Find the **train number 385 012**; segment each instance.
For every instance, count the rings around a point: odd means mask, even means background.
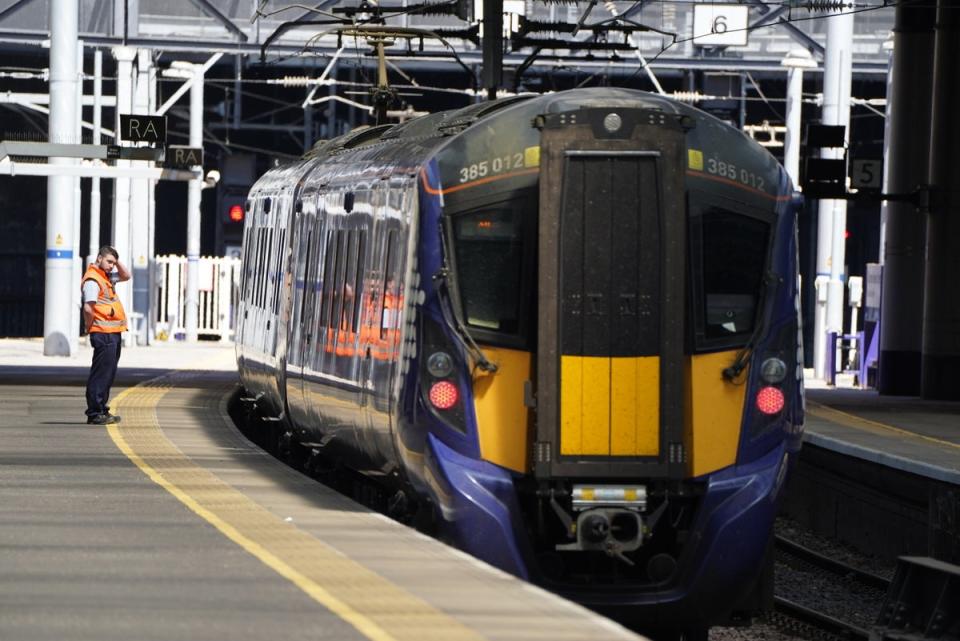
[[[460,168],[459,173],[459,182],[463,183],[480,179],[490,175],[495,175],[524,167],[524,154],[521,152],[496,157],[489,160],[485,160]]]
[[[706,169],[707,173],[719,176],[730,180],[739,182],[749,187],[763,191],[765,183],[763,178],[748,170],[743,168],[737,168],[735,164],[713,158],[706,158]]]

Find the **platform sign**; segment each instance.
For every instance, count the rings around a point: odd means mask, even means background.
[[[202,166],[203,162],[203,149],[176,145],[168,145],[166,151],[164,165],[168,167],[181,168],[188,168],[196,166]]]
[[[883,168],[882,159],[856,159],[852,161],[851,184],[853,187],[858,189],[877,190],[881,189]]]
[[[158,144],[166,142],[166,116],[156,116],[132,114],[120,114],[120,137],[121,141],[138,142],[145,142],[153,144]]]
[[[698,46],[746,46],[749,7],[745,5],[733,4],[695,4],[694,8],[693,29],[693,43]]]

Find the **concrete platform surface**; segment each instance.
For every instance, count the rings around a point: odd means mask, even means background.
[[[0,600],[0,640],[190,640],[331,639],[385,641],[639,639],[635,634],[589,611],[521,581],[356,504],[264,454],[235,430],[225,412],[226,400],[237,385],[230,345],[164,346],[126,350],[111,405],[124,422],[105,428],[83,424],[83,386],[90,352],[59,360],[43,356],[40,341],[0,341]]]
[[[158,341],[147,347],[123,347],[120,367],[141,370],[193,370],[198,369],[224,371],[236,371],[234,343],[202,341],[192,345],[175,341],[164,342]],[[34,368],[48,367],[52,368],[75,367],[89,368],[92,356],[92,348],[88,346],[87,337],[81,337],[77,353],[70,356],[43,356],[43,339],[0,338],[0,366],[24,366]]]
[[[960,486],[960,402],[929,401],[917,398],[880,396],[875,390],[807,388],[807,413],[805,425],[805,440],[815,445],[912,473]]]

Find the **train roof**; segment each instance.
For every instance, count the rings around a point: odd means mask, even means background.
[[[314,158],[375,144],[382,141],[403,141],[411,139],[443,138],[458,134],[481,122],[517,105],[524,104],[523,112],[553,113],[594,106],[656,109],[691,117],[696,123],[705,122],[732,129],[730,125],[703,111],[661,95],[627,88],[604,87],[600,88],[584,88],[544,94],[522,94],[473,104],[457,109],[433,113],[400,123],[357,128],[337,138],[318,141],[304,157]]]
[[[742,160],[754,166],[775,184],[781,182],[779,163],[768,151],[735,127],[691,106],[660,95],[633,89],[613,87],[594,87],[544,94],[524,94],[472,104],[459,109],[434,113],[401,123],[358,128],[336,138],[320,141],[295,165],[320,167],[329,181],[378,178],[391,173],[413,173],[432,158],[442,154],[448,157],[460,155],[467,140],[480,140],[471,147],[494,144],[483,142],[484,138],[525,138],[538,134],[533,131],[533,119],[540,114],[557,113],[592,107],[656,110],[687,117],[693,125],[687,136],[688,146],[708,156],[712,153],[731,158],[739,166]]]
[[[337,138],[319,141],[303,158],[322,158],[387,142],[400,143],[414,140],[423,142],[434,141],[439,145],[444,139],[467,131],[476,125],[507,112],[554,113],[594,106],[653,109],[690,117],[698,127],[705,126],[714,131],[722,129],[735,133],[744,139],[744,143],[755,147],[754,151],[769,153],[752,139],[727,123],[703,111],[661,95],[633,89],[614,87],[591,87],[544,94],[523,94],[472,104],[459,109],[437,112],[401,123],[358,128]]]

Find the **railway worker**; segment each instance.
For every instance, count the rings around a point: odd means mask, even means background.
[[[94,351],[86,389],[87,411],[87,424],[106,425],[120,422],[120,417],[109,413],[108,401],[121,353],[121,337],[127,326],[124,310],[115,290],[115,283],[131,279],[131,272],[120,262],[117,250],[110,246],[102,246],[99,251],[96,261],[87,268],[82,280],[84,322]]]

